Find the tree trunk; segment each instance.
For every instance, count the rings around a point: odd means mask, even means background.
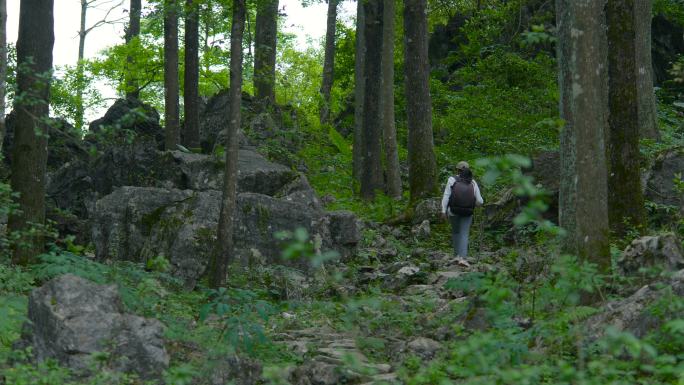
[[[256,99],[264,106],[269,106],[274,104],[275,100],[275,75],[277,32],[278,0],[261,0],[257,2],[257,11],[255,31],[255,49],[254,72],[254,86]]]
[[[337,10],[338,0],[328,0],[327,23],[325,46],[325,53],[323,71],[323,75],[320,93],[322,98],[322,104],[320,108],[320,123],[324,124],[329,122],[330,114],[331,91],[334,80],[334,66],[335,46]]]
[[[7,60],[7,11],[6,0],[0,0],[0,149],[4,140],[5,130],[5,124],[6,106],[5,102],[6,94]]]
[[[409,132],[408,143],[408,153],[410,196],[411,202],[416,203],[420,200],[431,196],[436,192],[436,164],[433,141],[431,99],[429,87],[430,68],[428,57],[427,0],[405,0],[404,4],[405,78],[407,101],[408,128]]]
[[[86,29],[86,25],[88,5],[88,0],[81,0],[80,28],[79,33],[79,42],[77,63],[76,72],[76,109],[75,126],[78,130],[82,130],[84,125],[84,106],[83,97],[85,85],[84,71],[84,67],[83,63],[84,57],[85,41],[87,33]]]
[[[186,148],[200,148],[200,136],[199,129],[200,125],[199,108],[199,58],[198,54],[199,44],[198,11],[198,0],[186,0],[185,37],[184,35],[185,49],[184,96],[184,122],[183,143]]]
[[[384,0],[382,41],[382,94],[381,98],[382,112],[382,125],[386,174],[386,189],[389,196],[395,198],[401,198],[402,192],[401,177],[399,167],[397,136],[395,122],[394,99],[394,49],[395,27],[395,0]]]
[[[175,150],[180,142],[179,111],[179,84],[178,65],[179,61],[178,50],[178,8],[177,0],[165,0],[164,5],[164,78],[165,100],[165,150]]]
[[[242,60],[243,62],[242,45],[245,21],[245,0],[233,0],[233,23],[231,29],[231,52],[230,75],[230,86],[229,90],[230,100],[228,112],[228,129],[225,146],[225,166],[222,197],[219,220],[217,242],[212,258],[210,276],[210,285],[215,288],[225,285],[227,273],[227,269],[233,253],[233,232],[235,217],[237,193],[238,133],[241,122]]]
[[[382,34],[383,0],[365,0],[364,6],[365,18],[365,32],[366,52],[364,73],[365,77],[364,113],[363,126],[364,154],[360,193],[362,198],[372,200],[375,196],[375,191],[383,188],[381,131],[381,111],[380,107],[382,72]]]
[[[610,267],[607,191],[607,172],[605,150],[605,134],[607,130],[607,41],[605,31],[604,1],[556,0],[557,19],[560,103],[561,117],[566,121],[560,139],[561,166],[560,209],[560,225],[568,232],[563,245],[565,251],[593,261],[605,270]]]
[[[33,262],[34,258],[43,251],[43,241],[40,228],[35,234],[28,231],[34,225],[43,226],[45,219],[45,177],[47,158],[48,124],[49,114],[49,90],[52,67],[52,53],[54,42],[53,0],[20,0],[19,30],[17,42],[17,78],[18,96],[15,101],[16,119],[11,169],[11,186],[14,192],[19,194],[17,201],[20,211],[13,212],[8,221],[8,230],[22,233],[20,241],[15,247],[13,257],[15,263],[25,265]]]
[[[365,22],[363,0],[357,0],[356,40],[355,43],[355,72],[354,76],[355,80],[354,96],[355,100],[354,113],[353,155],[353,177],[356,181],[360,181],[363,167],[363,123],[364,89],[365,79],[364,75],[365,57],[366,53],[364,33],[365,27]]]
[[[637,87],[638,109],[639,118],[638,123],[641,137],[659,140],[660,136],[657,120],[657,114],[656,101],[654,91],[653,69],[652,62],[652,37],[651,33],[652,15],[652,0],[634,0],[635,8],[635,23]]]
[[[608,178],[608,204],[610,229],[618,235],[622,236],[631,228],[641,228],[645,222],[644,200],[641,187],[639,139],[639,100],[638,96],[639,76],[637,57],[635,0],[608,0],[606,9],[608,45],[609,101],[609,132],[607,138]],[[644,92],[652,93],[652,87]]]
[[[126,33],[126,43],[129,44],[133,41],[133,39],[138,37],[140,33],[141,4],[141,0],[130,0],[129,19],[129,24]],[[133,55],[129,55],[127,58],[126,79],[126,97],[139,98],[139,85],[136,76],[137,76],[135,68],[135,59]]]

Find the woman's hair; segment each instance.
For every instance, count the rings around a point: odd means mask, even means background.
[[[460,178],[467,183],[471,183],[473,179],[473,175],[471,170],[467,168],[466,169],[460,170],[459,175]]]

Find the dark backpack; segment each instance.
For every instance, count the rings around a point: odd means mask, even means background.
[[[474,190],[474,185],[463,180],[459,177],[455,177],[456,180],[451,187],[451,194],[449,199],[448,206],[452,213],[461,216],[469,216],[473,214],[476,202]]]

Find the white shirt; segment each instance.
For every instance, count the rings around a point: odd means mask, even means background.
[[[453,177],[449,177],[448,181],[445,188],[442,200],[442,213],[447,213],[447,209],[450,216],[452,215],[450,210],[448,210],[448,204],[451,194],[451,187],[457,180]],[[479,206],[483,205],[483,199],[480,192],[478,185],[473,179],[471,183],[472,183],[474,187],[474,192],[476,200],[476,205]]]

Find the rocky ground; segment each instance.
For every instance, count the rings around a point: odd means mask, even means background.
[[[31,348],[35,360],[53,359],[83,377],[98,376],[92,365],[93,356],[103,352],[99,366],[114,373],[132,373],[135,378],[198,385],[281,383],[312,385],[401,383],[410,376],[406,362],[417,360],[427,366],[449,355],[449,346],[473,333],[489,331],[498,327],[491,313],[492,299],[477,289],[492,277],[507,276],[516,286],[518,302],[528,301],[554,272],[548,259],[554,250],[509,248],[480,239],[470,258],[455,258],[429,240],[446,236],[436,200],[421,202],[411,224],[385,225],[361,220],[349,211],[327,211],[295,161],[275,158],[257,144],[270,140],[295,152],[298,143],[282,133],[296,131],[295,117],[283,109],[267,115],[249,108],[239,155],[238,208],[235,238],[238,257],[231,273],[232,297],[201,292],[201,285],[216,232],[222,173],[221,114],[227,95],[219,94],[203,108],[201,150],[160,151],[162,129],[156,111],[133,100],[119,100],[100,121],[94,121],[85,140],[78,139],[63,125],[54,129],[59,142],[51,142],[48,192],[51,216],[62,235],[76,235],[77,243],[93,245],[92,255],[57,261],[74,263],[60,270],[51,264],[43,277],[54,278],[30,293],[27,308],[28,320],[14,349]],[[612,290],[623,298],[602,298],[599,306],[580,319],[589,341],[599,339],[609,325],[642,337],[663,323],[646,310],[667,291],[684,297],[684,256],[676,234],[638,238],[621,253],[616,266],[623,276],[637,278]],[[662,210],[682,210],[683,200],[672,180],[684,163],[681,149],[664,152],[644,176],[647,196]],[[512,227],[512,219],[526,202],[507,190],[481,213],[491,233],[498,232],[513,244],[526,236]],[[280,254],[295,242],[272,237],[275,232],[305,228],[310,248],[311,257],[329,249],[337,252],[339,259],[321,267],[311,267],[307,260],[283,261]],[[553,218],[557,209],[557,152],[539,154],[529,172],[549,191],[547,218]],[[524,331],[535,327],[535,306],[529,316],[507,315],[509,326]],[[168,377],[190,362],[197,367],[192,382],[174,382]],[[252,349],[221,350],[247,341]],[[644,275],[643,267],[670,273]],[[213,304],[208,315],[200,316],[207,304]],[[12,142],[8,134],[3,149]],[[159,260],[169,265],[158,269]]]

